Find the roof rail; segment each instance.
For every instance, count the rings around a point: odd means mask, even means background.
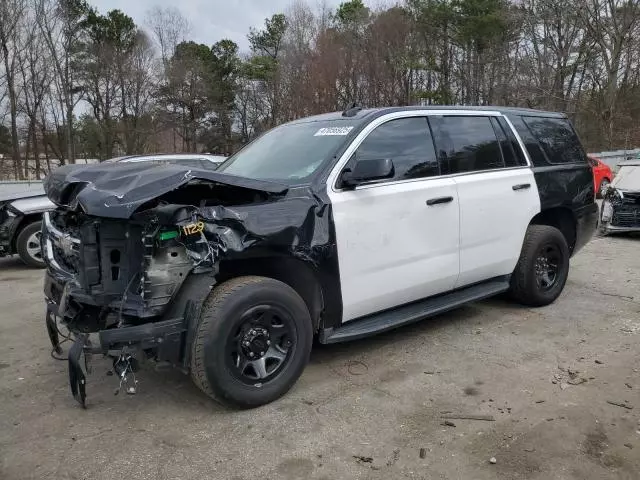
[[[345,117],[352,117],[356,116],[358,112],[362,110],[362,107],[356,106],[358,105],[354,102],[350,108],[346,109],[342,112],[342,116]]]

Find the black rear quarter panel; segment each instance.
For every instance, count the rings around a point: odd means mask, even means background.
[[[540,196],[541,211],[562,207],[572,210],[576,223],[576,242],[572,253],[578,252],[592,237],[597,225],[598,207],[595,201],[595,193],[592,167],[587,160],[586,153],[583,152],[584,161],[573,163],[554,164],[550,162],[541,145],[519,115],[509,115],[509,119],[513,124],[525,145],[533,164],[532,168]]]

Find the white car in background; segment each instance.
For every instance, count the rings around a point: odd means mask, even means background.
[[[26,265],[36,268],[41,268],[45,267],[40,246],[40,235],[42,214],[46,211],[54,209],[55,205],[47,198],[40,184],[35,189],[32,184],[28,191],[18,192],[14,191],[9,194],[0,194],[0,257],[17,254]],[[174,164],[189,167],[208,170],[214,170],[227,158],[223,156],[207,154],[154,154],[152,155],[136,155],[113,158],[105,161],[105,163],[120,163],[149,162],[165,164]]]

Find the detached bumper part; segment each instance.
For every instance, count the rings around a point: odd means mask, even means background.
[[[68,369],[71,392],[74,398],[80,403],[83,408],[86,408],[86,376],[80,363],[82,357],[84,356],[85,360],[85,367],[88,372],[88,366],[87,364],[89,352],[85,352],[85,347],[87,346],[88,334],[79,334],[69,351],[68,356]]]
[[[87,375],[91,373],[91,360],[94,353],[114,357],[114,368],[120,380],[120,386],[126,383],[126,375],[137,369],[123,370],[118,368],[123,359],[127,359],[126,363],[132,367],[138,363],[128,351],[155,348],[161,349],[161,356],[165,358],[179,358],[183,353],[184,339],[187,329],[183,318],[134,326],[98,331],[99,345],[92,345],[88,333],[77,334],[74,342],[68,353],[68,364],[69,382],[72,396],[86,409],[86,389]],[[61,354],[62,350],[60,346],[58,330],[55,321],[56,304],[49,304],[46,315],[46,326],[52,346],[57,353]],[[116,393],[121,389],[117,388]]]

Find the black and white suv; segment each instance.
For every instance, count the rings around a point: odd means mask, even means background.
[[[76,399],[85,402],[85,362],[95,353],[110,356],[122,386],[130,382],[140,357],[181,366],[207,395],[229,404],[250,408],[278,399],[298,380],[308,360],[314,335],[323,343],[347,341],[378,333],[502,292],[529,306],[545,306],[559,297],[567,279],[570,257],[588,242],[596,228],[597,210],[591,166],[570,123],[563,114],[508,108],[408,107],[362,110],[358,108],[294,121],[269,131],[212,171],[173,166],[135,165],[64,167],[53,172],[44,182],[48,195],[59,209],[45,216],[43,236],[47,270],[45,289],[48,308],[47,325],[54,348],[59,351],[59,320],[73,333],[75,342],[69,353],[71,388]]]

